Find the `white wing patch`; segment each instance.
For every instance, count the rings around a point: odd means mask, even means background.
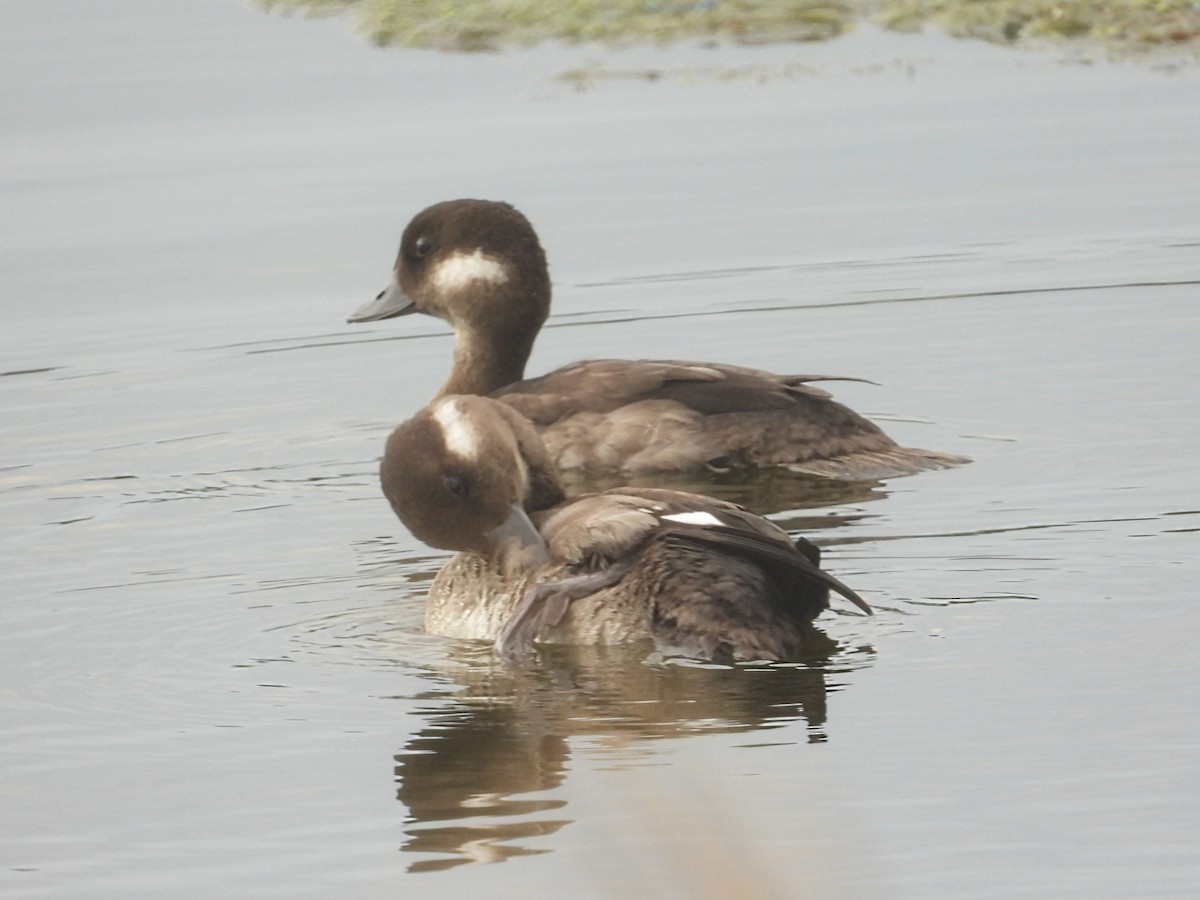
[[[719,526],[725,524],[719,519],[710,513],[702,511],[690,511],[688,512],[678,513],[662,516],[663,520],[673,521],[684,524],[707,526]]]
[[[445,444],[448,450],[466,461],[472,461],[478,458],[479,446],[476,432],[469,419],[459,407],[455,399],[451,398],[437,404],[433,411],[433,417],[441,428]]]
[[[436,288],[442,291],[455,291],[460,290],[478,281],[494,285],[505,284],[508,280],[508,274],[503,264],[495,258],[484,254],[482,248],[478,248],[472,253],[456,252],[438,264],[430,276]]]

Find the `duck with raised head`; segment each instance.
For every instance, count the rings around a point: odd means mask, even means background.
[[[466,199],[434,204],[416,215],[404,230],[390,285],[349,317],[351,323],[369,322],[419,312],[445,319],[457,335],[451,374],[437,395],[474,394],[495,396],[529,419],[539,430],[558,469],[594,473],[640,473],[780,466],[811,475],[857,480],[871,480],[967,462],[963,457],[900,447],[877,426],[809,383],[829,376],[783,376],[732,365],[678,361],[634,361],[603,359],[574,363],[543,376],[524,381],[524,370],[536,337],[550,312],[551,286],[545,253],[529,220],[508,203]]]
[[[813,619],[829,607],[830,587],[870,615],[872,609],[856,593],[819,568],[820,550],[804,538],[794,542],[780,527],[734,504],[695,494],[662,489],[627,487],[565,499],[555,469],[534,427],[509,406],[486,397],[448,394],[435,400],[390,435],[380,469],[383,492],[400,520],[419,540],[435,548],[458,551],[433,580],[429,593],[425,624],[432,634],[494,641],[501,656],[519,656],[535,641],[573,644],[651,642],[663,652],[722,662],[791,658],[805,642]]]

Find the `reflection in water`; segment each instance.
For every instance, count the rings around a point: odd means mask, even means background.
[[[429,710],[428,723],[396,757],[397,798],[408,808],[411,825],[403,851],[436,855],[411,864],[410,871],[440,871],[467,863],[496,861],[550,850],[525,846],[524,840],[554,833],[573,820],[562,815],[566,802],[557,791],[565,779],[573,738],[585,737],[621,749],[626,766],[652,755],[638,746],[653,739],[775,728],[803,720],[810,744],[826,741],[827,671],[867,665],[873,649],[843,647],[816,629],[803,657],[794,662],[728,667],[650,656],[650,644],[618,647],[539,646],[535,662],[519,667],[499,663],[485,644],[458,643],[447,675],[464,687],[452,708]],[[843,482],[771,469],[712,474],[665,473],[640,479],[645,485],[695,491],[739,503],[761,513],[795,512],[775,520],[791,532],[847,525],[862,514],[822,512],[806,516],[797,511],[884,498],[887,494],[878,482]],[[572,484],[566,472],[568,494],[623,485],[626,477],[615,474],[610,483]]]
[[[585,737],[623,750],[621,766],[639,763],[638,744],[655,739],[777,728],[803,719],[810,744],[826,741],[827,671],[870,664],[872,648],[844,648],[817,630],[805,656],[795,663],[728,667],[646,657],[647,646],[611,648],[539,646],[536,661],[520,668],[499,663],[482,644],[461,644],[452,658],[454,679],[464,686],[453,708],[428,711],[429,723],[396,757],[397,798],[407,807],[412,825],[402,850],[441,855],[412,864],[409,871],[437,871],[472,862],[491,862],[550,850],[524,846],[519,841],[555,832],[573,820],[560,814],[567,802],[554,792],[564,781],[573,738]]]

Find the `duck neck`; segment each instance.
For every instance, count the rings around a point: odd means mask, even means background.
[[[452,372],[436,396],[452,394],[486,395],[524,378],[524,368],[532,349],[533,337],[507,336],[501,340],[486,337],[474,330],[464,329],[457,334]]]

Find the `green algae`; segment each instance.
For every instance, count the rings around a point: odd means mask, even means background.
[[[1146,47],[1195,43],[1200,35],[1200,4],[1189,0],[551,0],[549,0],[257,0],[264,8],[355,17],[358,28],[377,44],[464,50],[487,50],[510,44],[529,44],[549,40],[575,42],[662,43],[689,38],[749,43],[824,40],[836,37],[864,18],[897,30],[914,30],[933,24],[953,35],[1009,43],[1026,39],[1089,40],[1112,45]]]

